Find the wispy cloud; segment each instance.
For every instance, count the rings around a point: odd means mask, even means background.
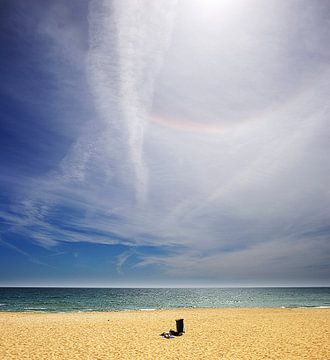
[[[138,201],[144,200],[147,184],[147,171],[143,156],[144,133],[148,115],[148,111],[151,105],[153,96],[153,84],[159,70],[169,42],[173,17],[175,0],[159,4],[148,1],[116,1],[112,2],[104,1],[92,1],[90,5],[89,21],[90,27],[90,49],[88,53],[88,65],[87,69],[98,112],[101,118],[114,129],[119,130],[116,136],[120,138],[121,146],[128,146],[127,162],[132,163],[137,197]],[[120,156],[125,156],[126,150],[120,151]],[[125,158],[122,158],[118,161],[125,162]],[[126,176],[130,174],[126,172]]]
[[[122,267],[123,269],[123,265],[127,262],[126,261],[135,253],[131,251],[133,250],[129,250],[129,251],[122,252],[121,254],[117,256],[116,269],[119,275],[123,273]]]
[[[4,241],[0,236],[0,245],[7,248],[12,250],[25,257],[32,263],[48,267],[52,267],[48,263],[41,261],[34,256],[23,250],[17,246],[13,244],[8,241]]]

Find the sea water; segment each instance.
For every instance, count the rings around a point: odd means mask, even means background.
[[[0,288],[0,311],[7,312],[16,312],[20,311],[27,312],[72,312],[134,310],[161,309],[187,307],[208,308],[261,307],[289,308],[304,307],[330,307],[330,288],[321,288]]]

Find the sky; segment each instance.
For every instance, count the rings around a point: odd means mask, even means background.
[[[330,77],[330,3],[325,0],[235,0],[159,0],[64,0],[48,1],[1,0],[0,5],[0,225],[0,286],[320,286],[330,286],[330,125],[329,121]]]

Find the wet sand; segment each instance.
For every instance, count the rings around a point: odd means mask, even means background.
[[[298,359],[319,359],[326,360],[330,359],[330,309],[177,309],[173,310],[137,311],[94,313],[0,313],[0,360],[15,359],[114,359],[213,359],[239,360],[244,359]],[[176,318],[185,318],[186,335],[172,339],[164,339],[159,334],[175,327]]]

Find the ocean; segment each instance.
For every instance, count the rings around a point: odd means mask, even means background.
[[[0,288],[0,312],[75,312],[102,311],[137,310],[161,309],[187,307],[194,308],[215,308],[270,307],[279,308],[316,307],[330,307],[330,288],[289,288],[284,288]]]

